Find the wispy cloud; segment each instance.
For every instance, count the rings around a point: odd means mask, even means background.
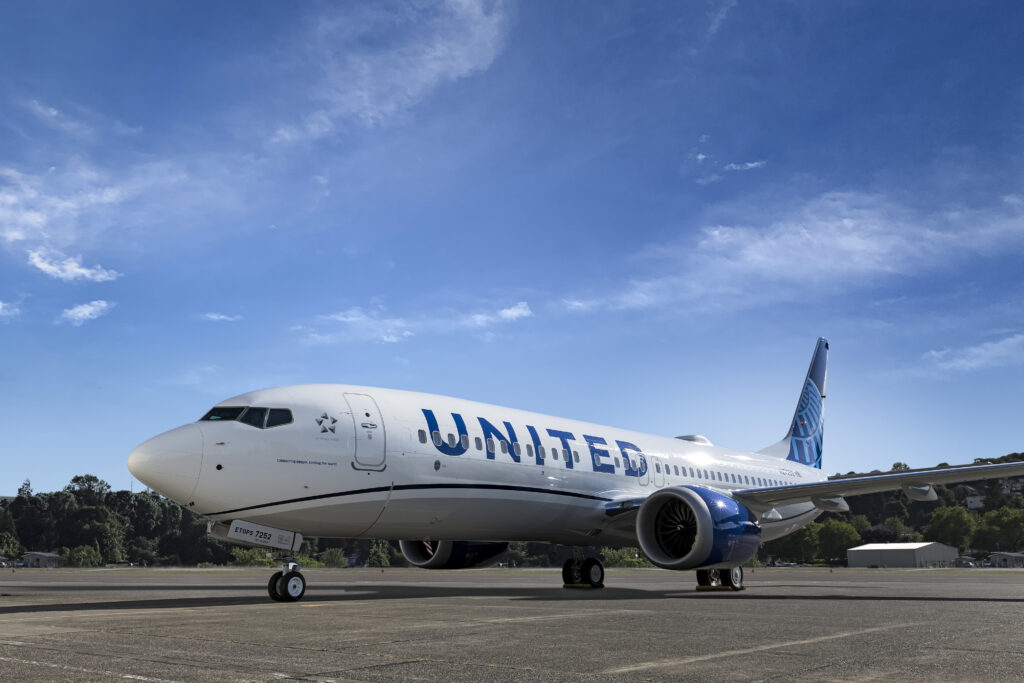
[[[730,163],[723,167],[725,171],[745,171],[762,168],[768,163],[764,160],[759,160],[759,161],[740,163]]]
[[[301,333],[308,343],[319,344],[360,341],[368,341],[382,343],[399,343],[418,335],[451,333],[463,330],[474,330],[487,334],[489,330],[499,325],[507,324],[534,316],[527,301],[520,301],[513,305],[493,311],[479,311],[468,314],[450,312],[418,317],[401,317],[388,314],[383,307],[378,306],[368,310],[360,307],[352,307],[340,312],[318,317],[321,322],[340,323],[340,329],[325,329],[303,325],[292,327],[293,331]]]
[[[74,326],[79,326],[87,321],[96,319],[108,313],[117,304],[103,300],[95,300],[88,303],[78,305],[69,309],[65,309],[58,319],[58,322],[68,322]]]
[[[1024,334],[1015,334],[1000,340],[982,343],[977,345],[958,349],[931,350],[925,354],[924,360],[938,369],[949,371],[969,371],[1020,364],[1024,363]]]
[[[204,320],[216,322],[234,322],[242,319],[242,315],[229,315],[211,312],[212,313],[206,313],[201,316]]]
[[[695,182],[700,185],[705,186],[722,180],[722,176],[717,174],[710,174],[710,175],[699,177]]]
[[[8,320],[21,314],[21,311],[19,307],[9,302],[0,301],[0,320]]]
[[[114,280],[121,276],[119,272],[106,269],[100,266],[86,267],[82,266],[81,257],[65,257],[61,254],[44,249],[29,251],[29,263],[47,275],[64,281],[85,280],[95,282],[105,282]]]
[[[309,109],[298,121],[279,126],[271,137],[271,142],[286,143],[322,138],[349,124],[374,126],[389,122],[418,103],[443,83],[460,79],[488,68],[502,48],[507,21],[504,3],[481,0],[451,0],[443,4],[395,3],[386,8],[379,5],[345,5],[320,18],[308,36],[304,36],[305,50],[302,68],[323,74],[311,87]]]
[[[595,296],[569,296],[567,310],[579,312],[602,309],[643,309],[664,306],[706,310],[732,309],[801,298],[818,297],[850,286],[870,286],[883,277],[911,276],[970,254],[1024,245],[1024,208],[1012,207],[1007,211],[948,212],[924,215],[878,195],[850,192],[829,192],[788,211],[767,211],[763,206],[749,207],[750,225],[713,225],[702,229],[692,239],[649,246],[635,257],[645,262],[644,270],[656,274],[622,283],[618,290]]]
[[[21,101],[21,106],[32,114],[39,120],[48,125],[69,134],[80,137],[90,137],[93,132],[92,128],[83,122],[69,116],[56,108],[42,103],[35,99]]]

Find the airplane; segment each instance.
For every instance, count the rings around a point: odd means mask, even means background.
[[[208,533],[216,539],[275,550],[285,562],[268,580],[268,595],[277,602],[301,600],[307,583],[294,556],[303,536],[395,539],[408,563],[426,569],[461,569],[494,565],[512,541],[551,542],[576,549],[561,570],[564,586],[602,587],[605,573],[601,562],[580,549],[593,546],[638,547],[655,566],[671,570],[696,570],[697,588],[708,590],[743,590],[743,565],[754,556],[760,543],[794,532],[826,511],[848,511],[844,496],[900,490],[913,501],[937,500],[935,485],[1024,475],[1024,463],[966,466],[829,479],[822,471],[823,413],[829,341],[818,338],[788,431],[780,441],[752,454],[718,447],[699,434],[670,438],[466,400],[410,391],[334,384],[289,386],[250,392],[219,402],[198,421],[170,430],[137,446],[127,459],[130,472],[145,485],[209,520]]]

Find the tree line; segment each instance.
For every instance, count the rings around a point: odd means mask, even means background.
[[[112,491],[108,483],[88,474],[73,477],[68,486],[58,492],[34,493],[28,480],[19,488],[17,496],[0,504],[0,557],[17,558],[27,551],[56,552],[66,567],[129,563],[145,566],[271,565],[276,562],[262,549],[230,545],[207,537],[205,520],[155,492]],[[844,563],[848,547],[873,542],[939,541],[979,556],[995,551],[1015,551],[1024,546],[1024,496],[1006,480],[993,480],[936,488],[938,500],[931,502],[908,501],[900,491],[849,497],[849,513],[829,513],[795,533],[763,544],[758,554],[761,561]],[[298,554],[304,566],[405,565],[396,543],[377,540],[307,538]],[[570,551],[552,544],[512,542],[504,561],[513,566],[560,566]],[[607,566],[650,566],[635,548],[592,548],[588,550],[601,555]],[[1015,453],[994,459],[976,459],[975,464],[1024,461],[1024,454]],[[979,496],[985,501],[981,510],[967,510],[968,497]],[[896,462],[891,471],[906,470],[907,466]]]

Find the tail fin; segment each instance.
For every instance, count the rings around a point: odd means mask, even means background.
[[[781,441],[758,452],[775,456],[820,469],[821,465],[823,441],[823,411],[825,395],[825,385],[829,344],[825,338],[819,338],[815,349],[789,431]]]

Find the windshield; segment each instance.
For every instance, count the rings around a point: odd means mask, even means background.
[[[232,421],[237,419],[245,409],[245,406],[241,406],[233,407],[215,407],[202,417],[200,421]]]

